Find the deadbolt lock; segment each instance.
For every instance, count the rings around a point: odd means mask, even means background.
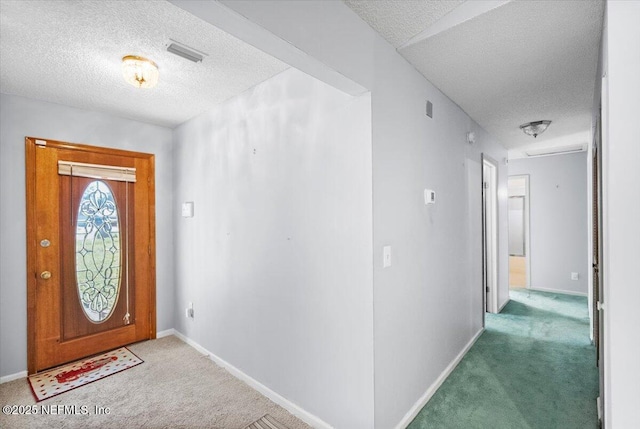
[[[52,275],[51,272],[47,271],[43,271],[40,275],[41,278],[45,280],[46,280],[50,279]]]

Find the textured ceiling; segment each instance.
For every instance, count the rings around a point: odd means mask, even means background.
[[[173,127],[236,95],[286,69],[287,65],[239,40],[165,1],[73,1],[51,0],[29,1],[0,1],[0,92],[94,110],[98,110],[142,121]],[[159,65],[160,83],[154,89],[138,89],[124,82],[121,72],[121,58],[129,53],[150,58]],[[193,63],[165,51],[170,38],[207,54],[202,63]]]
[[[465,0],[384,0],[344,0],[348,7],[354,10],[357,14],[396,48],[441,18]]]
[[[427,78],[503,144],[506,148],[519,148],[529,144],[547,141],[554,145],[582,143],[574,140],[589,131],[604,6],[603,1],[512,1],[399,50],[399,52]],[[387,21],[380,31],[393,43],[397,43],[385,35],[393,22],[387,19],[375,2],[357,2],[366,12],[354,8],[366,22]],[[518,128],[522,123],[546,119],[554,121],[548,130],[536,139],[526,135]],[[397,11],[412,20],[414,15],[404,4]],[[425,22],[421,30],[426,30],[433,22]],[[399,18],[394,18],[399,24],[404,21]]]

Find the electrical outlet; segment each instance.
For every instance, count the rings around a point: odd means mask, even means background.
[[[578,272],[571,272],[571,280],[575,281],[579,280],[579,276]]]
[[[185,309],[185,314],[187,318],[194,318],[194,314],[193,303],[189,303],[189,307]]]

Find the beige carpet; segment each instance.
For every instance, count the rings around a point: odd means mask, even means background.
[[[248,426],[244,429],[289,429],[282,425],[270,415],[265,415],[265,416],[253,423]]]
[[[268,414],[290,429],[301,429],[310,427],[286,411],[177,338],[172,336],[129,346],[145,363],[112,376],[36,404],[25,378],[0,385],[0,405],[66,406],[71,412],[74,406],[78,413],[82,413],[82,406],[87,407],[89,415],[28,415],[24,416],[0,414],[0,428],[182,428],[243,429],[253,422]],[[95,414],[95,406],[110,408],[110,414]]]

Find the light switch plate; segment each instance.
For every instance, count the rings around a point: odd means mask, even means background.
[[[189,218],[193,217],[194,215],[194,203],[192,202],[184,202],[182,205],[182,217]]]
[[[386,268],[391,266],[391,246],[384,246],[383,249],[383,268]]]
[[[579,281],[579,276],[578,272],[571,272],[571,280],[577,281],[578,279]]]

